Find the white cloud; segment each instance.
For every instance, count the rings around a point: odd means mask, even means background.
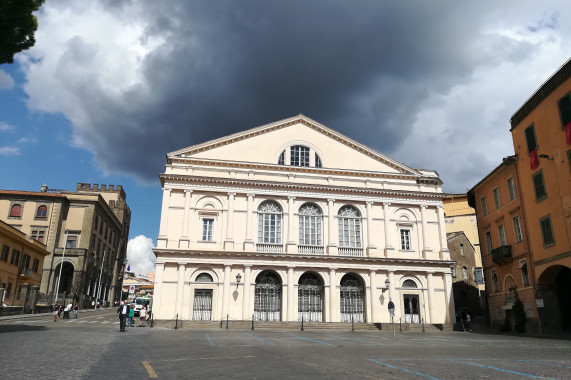
[[[20,149],[16,147],[2,146],[4,147],[0,147],[0,156],[12,156],[19,155],[20,153]]]
[[[146,275],[155,271],[155,266],[156,258],[152,250],[154,246],[151,238],[148,238],[142,235],[139,235],[134,238],[129,240],[127,247],[127,253],[128,265],[130,265],[130,270],[138,274]]]
[[[6,123],[2,122],[0,122],[0,132],[10,131],[14,129],[12,126]]]
[[[7,73],[4,70],[0,69],[0,90],[11,90],[14,86],[14,81],[12,77]]]

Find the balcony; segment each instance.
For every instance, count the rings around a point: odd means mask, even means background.
[[[303,245],[299,245],[298,249],[298,253],[305,254],[324,254],[324,247],[322,246]]]
[[[343,247],[339,247],[338,251],[338,255],[347,256],[364,256],[364,252],[363,248]]]
[[[507,262],[512,258],[511,246],[507,245],[505,246],[501,246],[497,248],[492,250],[492,259],[494,263],[499,264]]]
[[[283,250],[283,245],[281,244],[261,243],[257,243],[256,246],[256,250],[257,252],[268,253],[281,253],[285,250]]]
[[[35,272],[32,270],[27,268],[23,268],[21,271],[20,276],[29,278],[33,277],[33,276]]]

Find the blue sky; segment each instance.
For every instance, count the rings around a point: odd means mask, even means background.
[[[39,10],[35,47],[16,56],[14,65],[0,65],[0,164],[3,172],[0,188],[37,191],[44,182],[51,188],[73,190],[78,182],[124,186],[132,215],[128,255],[132,269],[141,274],[152,270],[154,261],[152,251],[158,232],[162,196],[158,176],[164,169],[165,153],[302,113],[411,167],[438,170],[447,192],[464,193],[501,162],[502,158],[513,153],[508,119],[542,83],[568,59],[571,51],[571,2],[558,0],[480,1],[476,2],[424,1],[364,1],[307,0],[275,3],[261,0],[230,1],[156,1],[118,2],[110,0],[82,3],[66,0],[49,0]]]

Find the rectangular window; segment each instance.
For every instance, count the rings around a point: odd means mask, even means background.
[[[506,246],[507,244],[506,238],[504,225],[499,225],[498,228],[500,243],[501,246]]]
[[[33,264],[32,271],[33,269],[34,273],[38,273],[39,265],[39,259],[34,259]]]
[[[522,281],[524,286],[529,286],[529,278],[527,265],[526,260],[521,260],[520,262],[520,266],[522,277]]]
[[[21,268],[24,269],[29,269],[30,260],[31,258],[29,255],[25,254],[22,255],[22,259]]]
[[[7,262],[8,260],[10,249],[10,247],[6,245],[3,245],[1,254],[0,259],[2,261]]]
[[[492,288],[494,293],[498,293],[499,291],[498,280],[497,273],[495,269],[493,269],[491,270],[491,274]]]
[[[483,216],[487,216],[488,214],[487,203],[486,198],[485,196],[481,198],[481,202],[482,212]]]
[[[550,214],[540,219],[541,232],[542,234],[543,242],[544,246],[550,245],[554,243],[554,239],[553,235],[552,226],[550,218]]]
[[[534,149],[538,148],[536,137],[534,126],[533,124],[526,128],[525,131],[525,135],[528,151],[529,152]]]
[[[561,123],[562,127],[563,127],[569,122],[571,122],[571,94],[569,93],[568,93],[558,101],[559,115],[560,115]]]
[[[521,221],[519,216],[517,216],[513,218],[513,222],[515,238],[518,243],[522,241],[523,240],[521,224]]]
[[[486,240],[487,254],[491,254],[493,247],[492,243],[491,232],[489,231],[487,231],[485,235],[486,236]]]
[[[44,241],[45,235],[45,231],[41,230],[32,230],[32,234],[31,237],[39,242],[43,243]]]
[[[536,201],[538,201],[543,199],[547,197],[547,196],[542,170],[541,170],[536,173],[532,175],[532,176],[534,187]]]
[[[411,250],[410,237],[410,229],[400,229],[400,234],[401,250]]]
[[[516,198],[516,194],[515,185],[513,177],[507,180],[507,184],[509,197],[510,201],[514,200]]]
[[[493,192],[495,208],[496,210],[500,208],[501,206],[501,201],[500,197],[499,188],[495,188],[494,190],[493,188]]]
[[[290,165],[295,166],[309,166],[309,157],[310,151],[308,147],[297,145],[299,146],[291,146],[290,151]]]
[[[12,250],[11,264],[14,265],[18,266],[20,262],[20,252],[17,250]]]
[[[214,219],[203,219],[203,221],[202,241],[213,241],[213,225]]]
[[[475,282],[478,284],[484,284],[483,274],[483,270],[482,267],[477,267],[473,269],[474,273]]]
[[[455,266],[451,266],[450,268],[451,272],[453,278],[456,278],[456,273]]]
[[[77,248],[77,236],[73,235],[68,235],[67,237],[66,244],[66,248]]]

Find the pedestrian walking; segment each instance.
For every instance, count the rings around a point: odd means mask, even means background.
[[[134,308],[131,307],[129,312],[128,321],[127,325],[130,327],[134,327],[135,326],[134,319]]]
[[[74,319],[77,319],[78,315],[79,305],[80,304],[76,303],[73,309],[74,317]]]
[[[130,308],[130,307],[125,299],[123,304],[117,310],[117,314],[119,318],[120,324],[120,332],[125,332],[125,327],[127,319],[129,314]]]
[[[471,317],[469,313],[466,313],[466,328],[468,331],[472,331],[471,326]]]
[[[144,321],[146,320],[147,311],[146,309],[146,305],[143,305],[143,306],[140,311],[140,317],[139,315],[140,320],[140,324],[139,327],[145,327]]]
[[[54,322],[58,322],[57,321],[59,314],[60,310],[60,306],[57,300],[54,306],[53,311]]]
[[[57,305],[59,306],[58,309],[58,319],[61,318],[61,314],[63,311],[63,304],[61,305]]]

